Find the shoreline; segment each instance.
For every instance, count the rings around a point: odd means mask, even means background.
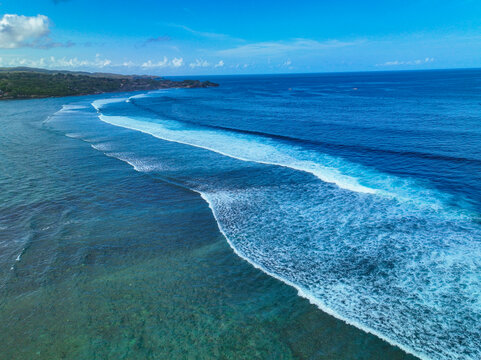
[[[141,93],[153,91],[163,90],[178,89],[188,89],[205,88],[203,87],[177,87],[163,87],[155,89],[128,91],[121,90],[117,91],[106,92],[94,93],[81,94],[69,95],[54,95],[50,96],[28,97],[19,97],[15,98],[5,97],[0,97],[0,102],[5,101],[17,101],[37,100],[48,99],[75,98],[87,96],[96,96],[113,94],[117,94],[128,93],[128,94],[137,92]]]
[[[149,91],[174,88],[198,88],[217,87],[220,85],[209,81],[191,80],[171,80],[156,76],[123,75],[111,74],[83,73],[64,71],[43,71],[38,69],[20,68],[7,70],[0,68],[0,100],[20,100],[54,98],[77,96],[99,95],[111,93],[142,91]]]

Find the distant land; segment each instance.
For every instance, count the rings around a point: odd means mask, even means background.
[[[124,92],[150,90],[169,88],[205,88],[219,85],[208,81],[191,80],[175,81],[169,80],[156,76],[134,75],[122,75],[116,74],[61,71],[21,67],[14,68],[0,68],[0,100],[17,99],[28,99],[88,95],[115,92]]]

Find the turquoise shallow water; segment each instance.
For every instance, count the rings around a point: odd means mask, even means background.
[[[1,277],[7,348],[24,356],[103,358],[223,357],[236,358],[408,358],[398,347],[423,359],[478,359],[481,355],[481,243],[480,70],[418,72],[219,77],[220,88],[176,90],[24,102],[4,102],[1,157],[3,200],[0,215]],[[26,334],[31,341],[19,348],[17,340]]]
[[[209,359],[213,358],[278,359],[406,359],[410,356],[372,335],[367,334],[320,311],[306,300],[299,297],[294,289],[266,275],[235,255],[220,232],[208,204],[197,193],[172,184],[173,179],[158,177],[136,171],[127,163],[98,151],[71,131],[82,125],[82,120],[74,114],[68,114],[60,120],[47,119],[67,103],[90,103],[94,98],[71,98],[1,103],[0,132],[0,299],[0,346],[2,359]],[[184,145],[155,141],[156,154],[179,164],[192,159],[192,149]],[[105,125],[109,136],[132,139],[146,149],[153,145],[149,136]],[[224,169],[234,176],[237,166],[225,160]],[[196,156],[206,159],[213,154],[200,149]],[[252,164],[242,171],[257,172],[258,166]],[[103,139],[91,137],[99,145]]]

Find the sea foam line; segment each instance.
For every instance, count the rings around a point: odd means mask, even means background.
[[[210,151],[231,158],[246,162],[251,162],[268,165],[278,166],[312,174],[319,179],[325,182],[334,184],[343,189],[359,193],[376,194],[377,190],[361,185],[354,178],[341,174],[335,169],[325,169],[316,171],[308,166],[302,166],[294,164],[287,164],[279,162],[248,158],[231,154],[221,150],[207,146],[177,139],[155,133],[146,129],[145,122],[139,121],[128,117],[116,116],[108,116],[101,114],[99,110],[99,119],[104,122],[114,126],[121,127],[147,134],[162,140],[195,147]],[[156,126],[161,127],[161,124],[149,123],[150,126]],[[137,126],[133,126],[132,123],[137,124]],[[166,130],[162,128],[160,130]]]
[[[380,332],[342,315],[327,306],[311,292],[296,284],[280,276],[269,271],[254,261],[250,260],[247,256],[237,249],[222,227],[214,208],[213,201],[209,198],[209,194],[198,191],[165,179],[162,180],[166,182],[199,194],[208,205],[212,212],[214,218],[220,231],[236,255],[243,259],[256,268],[284,283],[296,289],[299,296],[305,298],[311,303],[326,313],[331,315],[338,319],[363,331],[374,335],[392,345],[398,347],[404,351],[422,359],[431,359],[427,355],[414,350],[408,346],[399,343]],[[113,118],[126,119],[130,121],[144,122],[125,117],[110,117],[100,114],[101,104],[97,103],[96,105],[92,104],[99,114],[99,119],[108,124],[129,129],[147,134],[163,140],[195,147],[200,148],[243,161],[260,163],[270,165],[275,165],[301,171],[312,173],[314,172],[303,169],[300,169],[290,166],[273,162],[259,161],[237,157],[209,147],[169,138],[159,136],[148,131],[129,126],[121,125],[107,121]],[[117,158],[114,154],[110,154],[118,159],[127,163],[134,168],[135,171],[143,173],[145,172],[134,164],[129,161]],[[104,104],[129,100],[124,98],[122,99],[107,99],[101,102]]]
[[[415,207],[429,208],[437,211],[442,210],[451,217],[462,218],[472,217],[471,212],[461,209],[453,209],[446,205],[449,194],[439,192],[434,189],[425,188],[420,184],[404,180],[405,184],[393,185],[393,181],[400,180],[373,172],[370,184],[361,184],[358,177],[342,169],[348,164],[341,165],[337,164],[338,160],[327,155],[301,151],[296,148],[278,148],[278,144],[269,139],[262,141],[248,136],[242,137],[232,137],[232,134],[210,130],[186,129],[178,127],[183,123],[175,121],[164,120],[167,126],[155,122],[138,120],[134,118],[123,116],[108,116],[101,113],[102,105],[125,101],[131,98],[113,98],[93,101],[92,105],[97,111],[99,119],[108,124],[144,133],[163,140],[204,149],[228,157],[242,161],[283,167],[311,174],[324,182],[334,184],[342,189],[354,192],[380,196],[393,199],[403,203],[412,203]],[[201,136],[208,136],[221,141],[221,149],[197,142]],[[227,143],[235,145],[237,141],[238,151],[232,146],[230,151],[225,147]],[[243,155],[239,148],[245,149],[252,154]],[[174,129],[169,128],[169,124],[174,124]],[[325,158],[319,159],[314,158],[320,155]],[[413,186],[419,189],[412,191]],[[258,152],[253,154],[252,149]],[[184,137],[190,135],[190,139]]]
[[[199,194],[207,203],[213,214],[215,220],[220,231],[236,255],[243,259],[256,268],[271,276],[296,289],[299,296],[303,297],[323,311],[343,321],[348,324],[356,327],[367,333],[370,333],[387,342],[402,349],[406,352],[414,355],[422,359],[430,359],[427,355],[416,351],[407,346],[401,344],[377,331],[354,320],[350,320],[349,317],[344,317],[324,304],[320,299],[316,298],[315,294],[288,280],[267,270],[256,262],[251,260],[233,245],[232,241],[227,235],[222,226],[214,209],[215,200],[209,198],[209,192],[203,193],[196,190],[168,180],[162,179],[164,181],[181,187],[188,190]],[[137,131],[142,132],[160,139],[200,148],[215,152],[228,157],[237,158],[228,154],[224,154],[214,149],[210,149],[196,144],[191,144],[187,142],[172,140],[157,136],[148,131],[144,131],[134,128],[113,124],[100,118],[103,114],[99,115],[100,120],[116,126],[122,127]],[[128,163],[138,172],[145,173],[143,169],[138,167],[133,163],[116,157],[117,155],[112,154],[115,158]],[[263,163],[265,164],[283,166],[293,168],[285,165],[266,162],[260,162],[247,159],[238,159],[243,161]],[[114,99],[116,102],[121,101],[125,101],[125,99]],[[127,117],[118,117],[126,119],[133,120]],[[106,153],[107,157],[111,155]]]
[[[406,202],[422,208],[427,207],[436,211],[442,210],[450,216],[457,218],[473,217],[471,213],[467,210],[446,208],[446,203],[450,197],[450,194],[441,193],[434,189],[425,188],[421,185],[407,180],[402,180],[402,184],[394,184],[398,179],[375,172],[371,174],[367,184],[361,184],[357,175],[349,173],[353,171],[345,168],[350,163],[338,164],[338,160],[327,155],[301,151],[296,148],[278,148],[278,144],[269,139],[262,141],[248,136],[232,138],[232,134],[210,130],[186,129],[175,129],[179,134],[169,134],[175,131],[161,124],[149,121],[143,121],[123,116],[109,116],[102,114],[101,110],[104,105],[129,100],[125,98],[103,99],[94,101],[92,105],[97,111],[99,119],[108,124],[144,133],[163,140],[204,149],[228,157],[242,161],[283,167],[311,174],[324,182],[334,184],[342,189],[354,192],[380,196],[397,200],[402,203]],[[221,140],[221,149],[197,142],[200,135],[213,137],[214,141]],[[237,150],[233,147],[224,148],[226,142],[239,145]],[[251,153],[244,156],[239,149],[241,147]],[[181,124],[181,122],[164,120],[168,124]],[[253,144],[257,149],[257,154],[252,152]],[[185,134],[190,135],[192,139],[186,139]],[[322,155],[322,159],[316,159],[318,155]],[[419,190],[413,191],[413,186]]]
[[[341,174],[336,169],[330,169],[330,171],[338,174],[328,174],[328,173],[311,169],[307,166],[297,166],[294,164],[288,164],[277,162],[246,158],[228,153],[208,146],[196,144],[191,142],[178,140],[152,133],[147,130],[125,124],[116,123],[107,119],[126,119],[131,122],[139,123],[141,128],[144,123],[128,117],[116,116],[106,116],[101,113],[101,109],[104,105],[121,102],[127,102],[135,98],[147,97],[149,93],[132,96],[128,98],[111,98],[96,100],[91,104],[96,110],[100,120],[111,125],[117,126],[144,133],[153,136],[162,140],[168,141],[199,148],[220,154],[221,155],[246,162],[253,162],[266,165],[278,166],[312,174],[324,182],[333,183],[341,188],[355,192],[371,194],[378,193],[375,189],[361,185],[354,178]],[[341,178],[336,179],[336,175]],[[159,126],[159,124],[153,124]]]
[[[166,182],[183,188],[199,194],[203,200],[207,203],[212,213],[218,228],[235,254],[250,264],[255,268],[297,290],[298,295],[306,299],[312,304],[316,306],[322,311],[340,320],[365,332],[373,335],[402,350],[423,360],[431,360],[428,356],[395,341],[383,334],[358,322],[343,316],[327,306],[310,292],[302,287],[283,277],[271,272],[259,264],[251,260],[236,248],[231,240],[227,235],[219,220],[213,205],[207,194],[169,180],[163,179]],[[117,124],[108,120],[116,117],[106,116],[100,113],[100,106],[93,106],[99,112],[99,119],[104,122],[116,126],[126,128],[144,133],[166,141],[187,145],[203,149],[217,153],[221,155],[247,162],[255,162],[263,164],[279,166],[310,173],[323,180],[316,174],[305,169],[297,168],[273,162],[255,161],[238,157],[204,146],[158,136],[147,131],[130,126]],[[142,172],[135,166],[131,163],[121,159],[118,159],[129,164],[135,171]],[[103,104],[124,101],[127,99],[119,100],[111,101],[106,100]],[[374,190],[368,188],[368,193],[374,193]],[[131,121],[136,121],[126,117],[118,117],[127,119]],[[357,189],[351,191],[364,192]]]
[[[247,262],[255,268],[297,290],[299,296],[305,298],[312,304],[318,307],[322,311],[340,320],[365,332],[373,335],[385,341],[391,345],[399,348],[405,352],[424,360],[431,360],[431,358],[393,340],[381,333],[369,327],[363,325],[356,321],[346,318],[326,305],[313,294],[307,290],[285,278],[271,272],[259,264],[251,260],[236,248],[222,227],[215,210],[214,207],[207,194],[188,187],[188,189],[200,195],[210,208],[219,230],[235,254]],[[176,183],[164,180],[165,181],[177,185]]]
[[[400,348],[405,352],[424,360],[430,360],[431,358],[407,346],[397,342],[378,331],[346,317],[340,314],[329,307],[320,300],[312,293],[295,283],[283,277],[271,272],[245,255],[236,248],[219,221],[215,208],[207,193],[196,190],[166,179],[162,179],[163,181],[196,193],[207,203],[212,213],[220,232],[226,240],[233,252],[242,259],[246,261],[255,268],[297,290],[298,295],[306,299],[312,304],[316,306],[322,311],[340,320],[365,332],[373,335],[385,341],[391,345]],[[144,133],[166,141],[187,145],[203,149],[217,153],[221,155],[247,162],[253,162],[284,167],[313,174],[314,175],[324,181],[319,175],[306,169],[294,167],[274,162],[261,161],[257,161],[231,155],[209,147],[169,138],[159,136],[148,131],[124,124],[121,125],[111,121],[112,118],[127,119],[130,121],[137,121],[127,117],[116,117],[106,116],[100,113],[100,109],[103,104],[129,100],[127,99],[107,99],[100,104],[98,103],[92,106],[97,110],[99,119],[104,122],[116,126],[126,128]],[[127,163],[137,172],[144,172],[131,162],[116,157],[117,159]],[[359,192],[375,193],[375,189],[365,188],[370,191],[347,188],[347,190]],[[109,155],[114,157],[114,153]]]
[[[199,194],[202,199],[206,202],[213,215],[220,233],[222,234],[229,246],[236,255],[257,269],[272,277],[297,290],[299,296],[306,299],[312,304],[316,306],[322,311],[340,320],[365,332],[373,335],[385,341],[391,345],[399,348],[405,352],[424,360],[432,360],[429,357],[393,340],[381,333],[369,327],[363,325],[358,322],[343,316],[330,308],[317,298],[312,293],[291,281],[283,277],[271,272],[259,264],[250,259],[237,249],[223,228],[219,220],[213,204],[206,192],[205,193],[178,183],[174,181],[161,178],[161,180],[172,185],[177,186],[189,191]],[[141,173],[145,173],[132,162],[126,160],[116,156],[116,153],[105,154],[107,155],[128,164],[136,171]]]

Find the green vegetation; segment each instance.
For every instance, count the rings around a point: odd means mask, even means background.
[[[196,80],[173,81],[151,76],[127,76],[111,74],[94,74],[77,72],[55,71],[50,71],[39,69],[20,68],[10,69],[0,69],[0,99],[23,99],[72,96],[81,95],[97,94],[109,92],[124,92],[142,90],[151,90],[176,87],[181,88],[189,88],[219,86],[208,81],[203,82]]]

